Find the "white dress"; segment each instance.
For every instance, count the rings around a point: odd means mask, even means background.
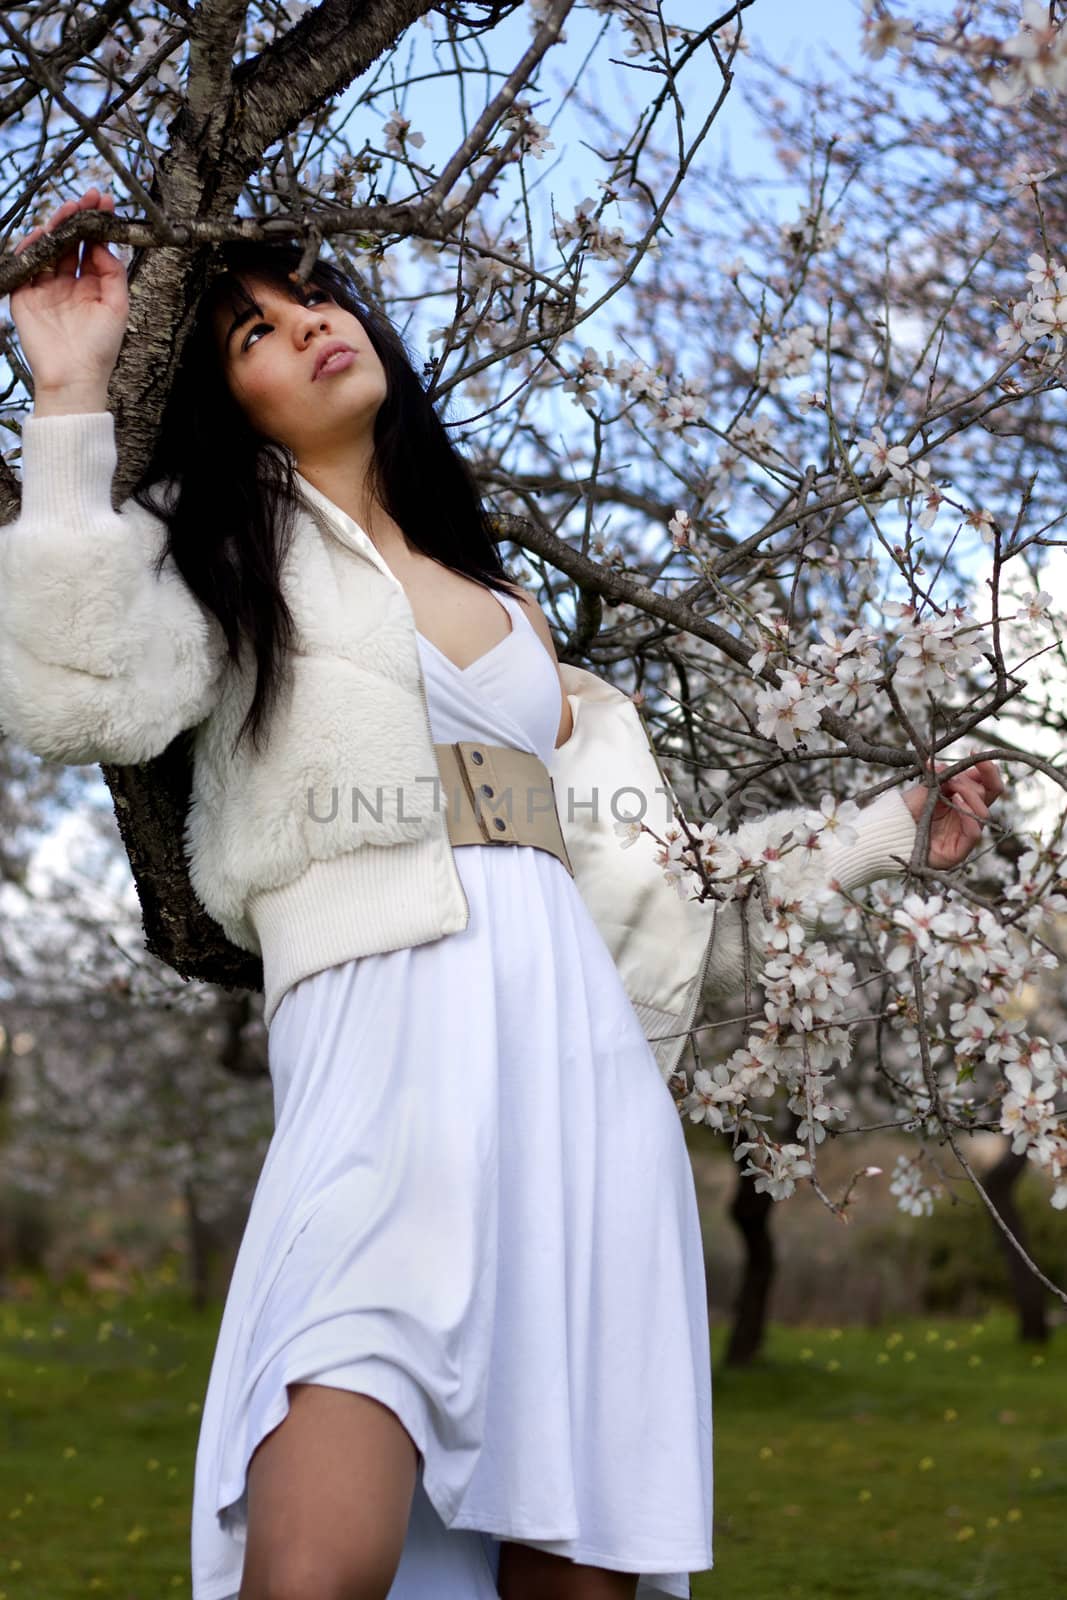
[[[677,1110],[597,927],[563,863],[537,847],[479,844],[454,850],[471,917],[464,931],[421,945],[355,959],[302,980],[284,995],[268,1034],[276,1120],[227,1295],[207,1391],[197,1452],[192,1523],[192,1600],[236,1600],[246,1532],[246,1468],[256,1445],[288,1415],[288,1382],[313,1381],[374,1396],[398,1414],[420,1454],[411,1519],[390,1600],[495,1600],[501,1538],[519,1541],[589,1564],[639,1574],[638,1596],[690,1597],[689,1572],[712,1567],[711,1374],[703,1251],[692,1171]],[[480,739],[552,756],[559,720],[558,674],[520,603],[507,596],[513,631],[464,671],[418,636],[434,741]]]

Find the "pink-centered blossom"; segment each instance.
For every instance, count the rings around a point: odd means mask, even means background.
[[[887,470],[895,481],[905,487],[907,480],[903,470],[907,465],[909,457],[906,447],[902,445],[889,446],[883,429],[877,424],[872,427],[872,438],[858,440],[858,447],[862,452],[870,457],[870,466],[872,474],[877,475]]]

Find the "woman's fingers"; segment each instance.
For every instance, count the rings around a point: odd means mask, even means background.
[[[83,271],[88,267],[101,278],[111,277],[125,280],[125,268],[106,241],[95,241],[85,244],[83,256]],[[114,214],[115,198],[108,191],[99,198],[99,209]]]
[[[55,262],[56,271],[59,276],[75,277],[77,273],[79,254],[78,242],[76,240]],[[72,207],[61,216],[58,213],[50,226],[50,231],[54,231],[54,227],[71,215],[77,207]]]
[[[964,777],[979,784],[985,795],[992,800],[1005,792],[1006,785],[995,763],[990,760],[983,760],[957,774],[956,777]]]
[[[958,866],[979,840],[989,816],[989,807],[1007,788],[995,762],[981,761],[937,783],[938,802],[934,812],[934,825],[931,837],[930,861],[934,867]],[[929,769],[938,779],[948,763],[929,761]]]
[[[964,779],[958,779],[950,782],[943,786],[943,792],[949,799],[958,816],[972,818],[980,822],[985,821],[989,815],[988,807],[982,797],[979,786]]]
[[[114,196],[93,186],[77,199],[70,199],[61,203],[43,226],[36,226],[16,244],[13,253],[20,253],[44,233],[53,231],[63,222],[77,211],[95,209],[113,211],[115,203]],[[77,272],[79,255],[78,242],[76,242],[58,258],[52,266],[57,275],[62,274],[72,276]],[[94,244],[85,248],[96,252],[111,255],[107,246]]]
[[[987,801],[992,802],[1006,792],[1006,784],[996,764],[991,760],[983,760],[955,774],[939,786],[943,791],[963,778],[976,784],[980,792]],[[938,773],[944,770],[949,763],[937,762],[930,762],[930,768]]]
[[[60,222],[64,222],[77,211],[98,211],[101,206],[101,192],[94,187],[75,200],[65,200],[51,220],[50,227],[58,227]],[[73,278],[78,269],[78,244],[76,239],[70,250],[64,251],[56,264],[60,272],[66,272]]]
[[[58,275],[75,276],[78,262],[78,247],[76,243],[66,250],[54,264]],[[46,224],[46,231],[52,232],[64,221],[78,209],[78,201],[69,200],[62,203],[48,220]]]
[[[977,774],[987,796],[990,800],[994,800],[1006,791],[1006,784],[999,770],[994,762],[990,760],[978,762],[971,770]]]

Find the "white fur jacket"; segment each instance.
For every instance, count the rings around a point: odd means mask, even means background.
[[[143,762],[162,752],[182,730],[193,729],[193,785],[184,841],[194,893],[235,944],[263,957],[267,1025],[285,991],[303,976],[356,956],[426,942],[467,926],[468,910],[433,781],[436,765],[411,606],[363,529],[309,484],[282,578],[297,630],[290,685],[277,702],[266,743],[257,756],[246,738],[235,759],[230,750],[254,692],[251,654],[236,668],[226,659],[222,631],[169,562],[157,578],[152,566],[165,537],[162,523],[131,501],[115,512],[110,499],[116,460],[113,417],[105,412],[27,419],[23,434],[23,499],[19,519],[0,530],[0,727],[40,757],[69,764]],[[549,766],[558,799],[571,788],[575,807],[558,806],[577,885],[610,950],[665,1077],[675,1069],[700,1001],[722,996],[742,982],[740,907],[682,900],[664,879],[648,834],[623,849],[610,805],[594,809],[579,798],[636,788],[648,796],[647,819],[660,835],[666,820],[663,779],[638,711],[628,696],[587,671],[562,667],[575,727]],[[916,827],[898,792],[892,790],[864,810],[857,844],[785,854],[775,887],[809,894],[833,878],[849,890],[898,870],[910,855]],[[730,842],[750,856],[799,820],[801,812],[780,812],[741,827]],[[308,794],[352,793],[385,795],[385,805],[311,815]],[[759,965],[762,919],[753,915],[752,954]]]

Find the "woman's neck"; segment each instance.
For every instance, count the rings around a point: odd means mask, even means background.
[[[344,461],[331,460],[322,462],[298,460],[298,470],[301,476],[360,526],[389,564],[391,559],[410,555],[411,549],[402,530],[381,504],[368,485],[369,460],[361,460],[350,454]]]

